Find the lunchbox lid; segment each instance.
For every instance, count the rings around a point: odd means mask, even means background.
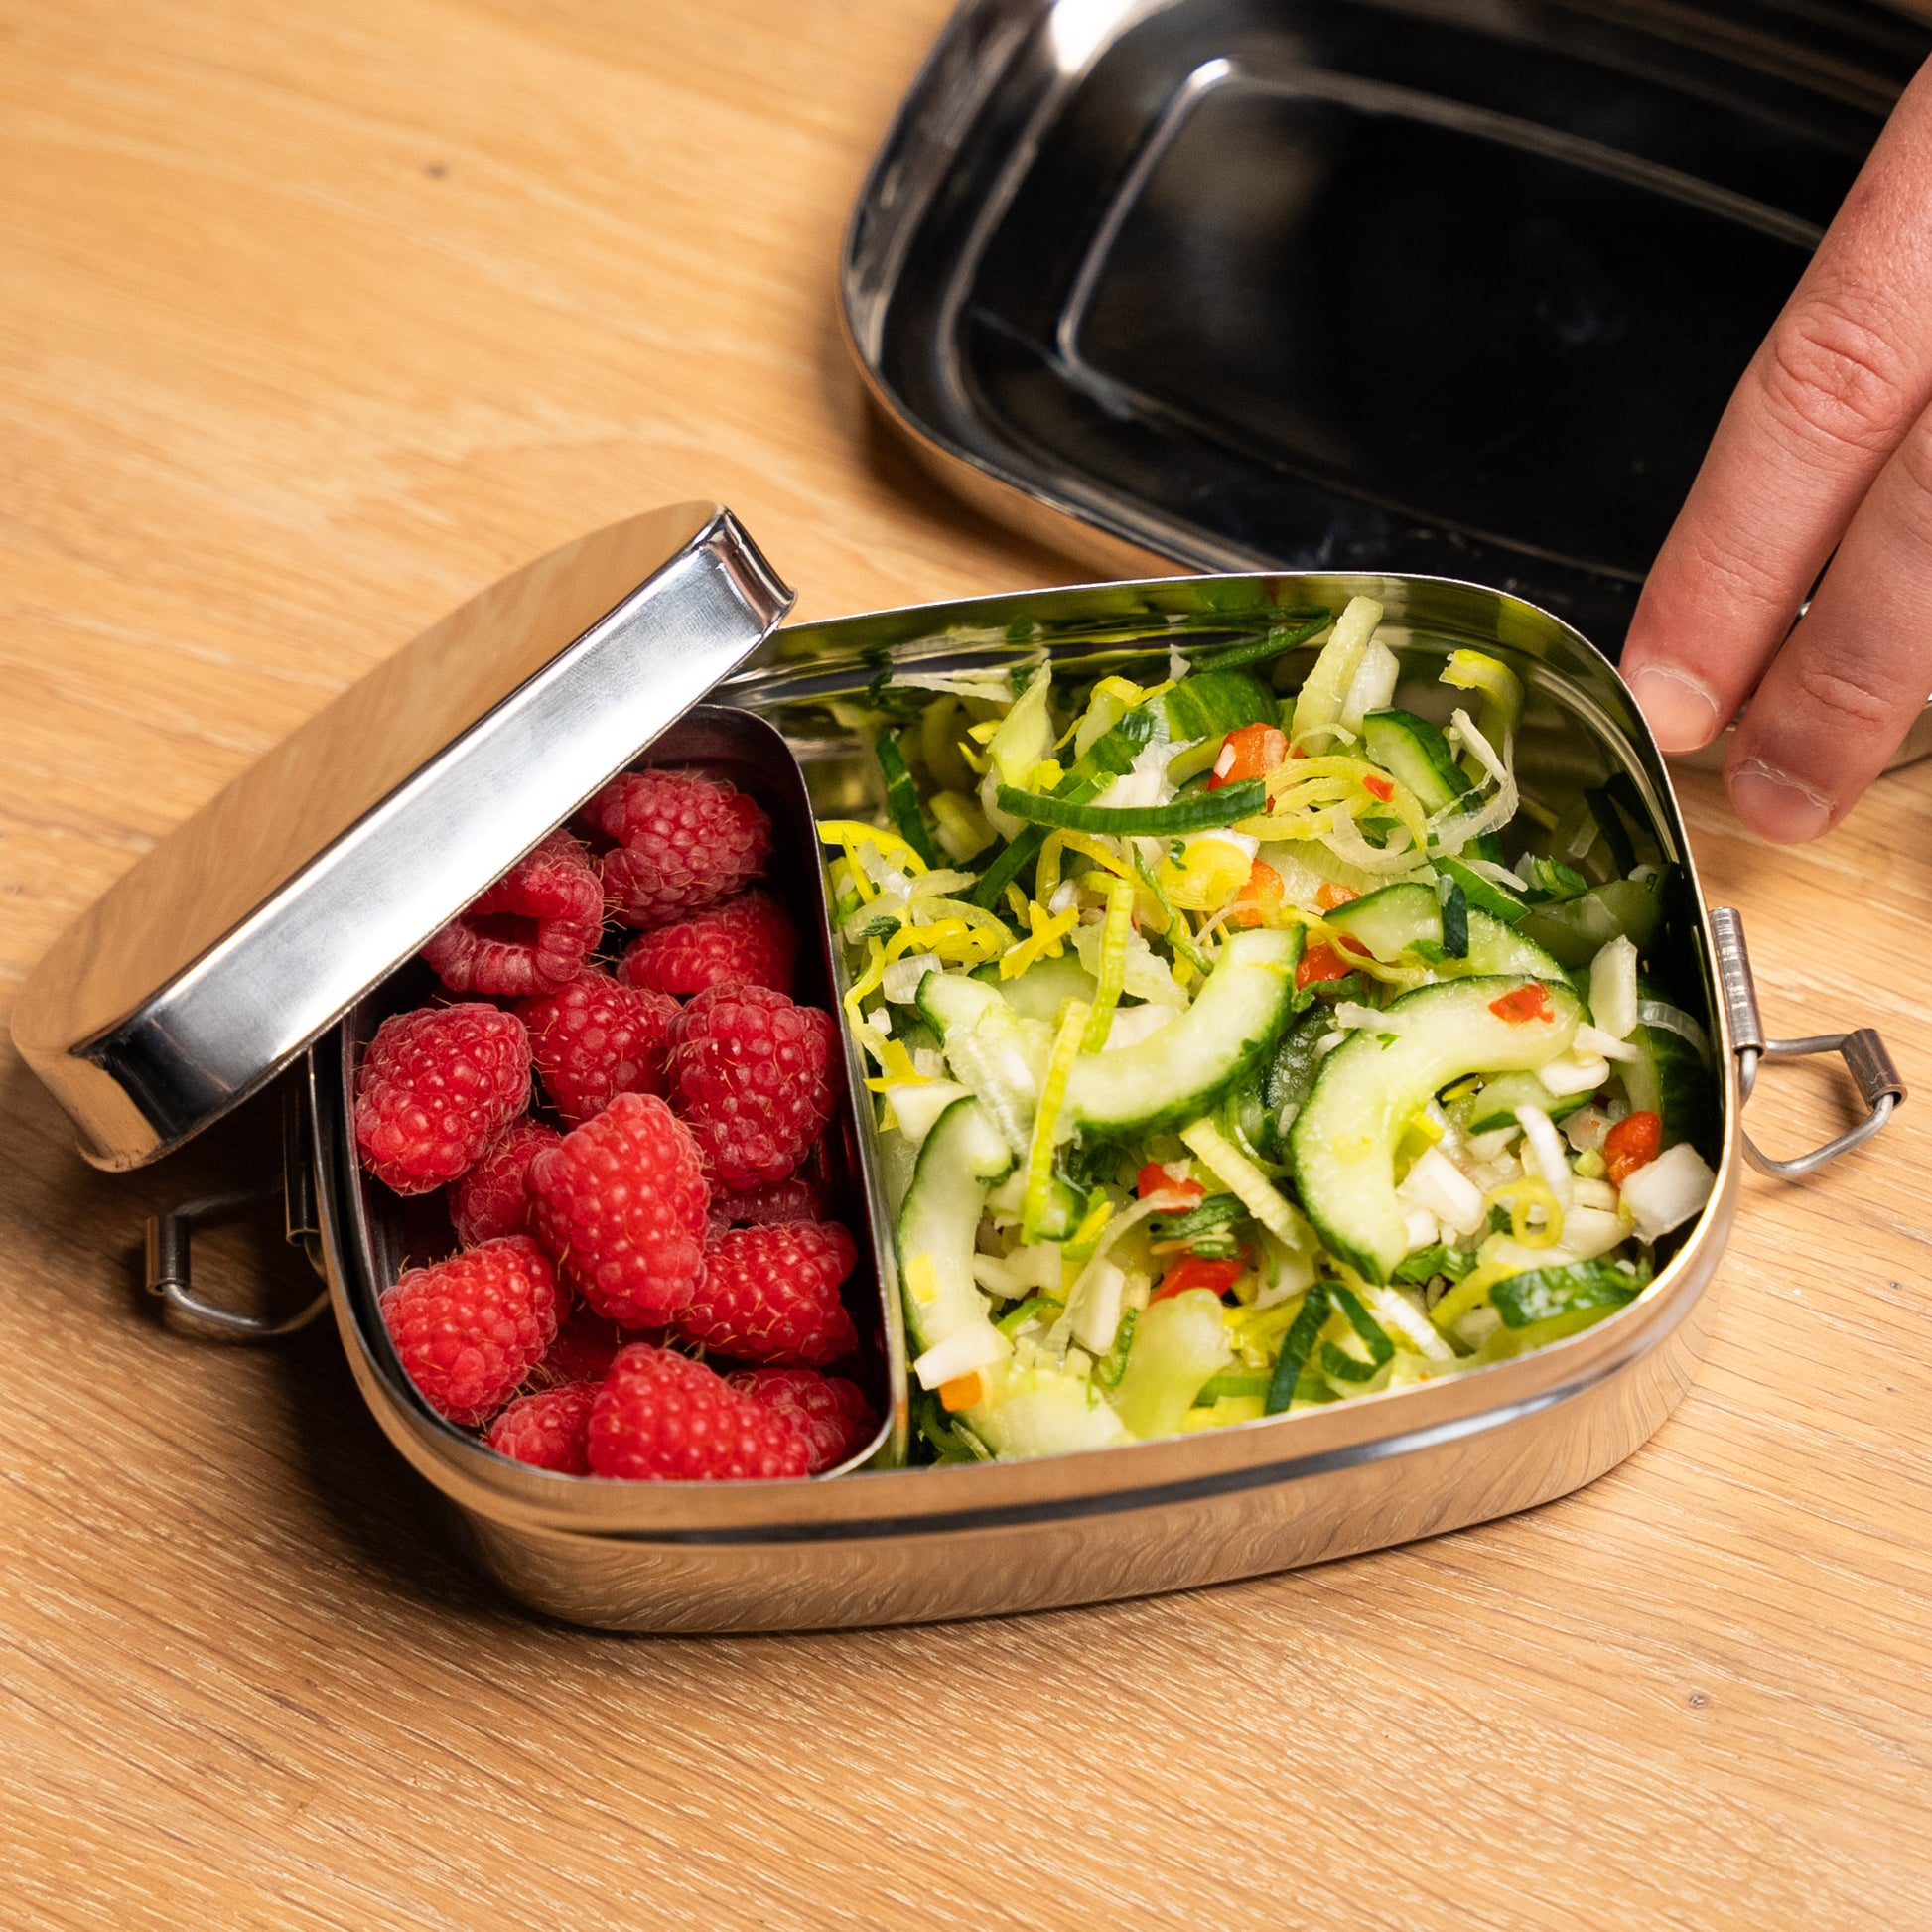
[[[485,589],[350,686],[141,859],[55,945],[26,981],[11,1024],[15,1045],[80,1128],[83,1154],[103,1169],[138,1168],[183,1143],[263,1086],[347,1009],[753,652],[794,601],[729,509],[693,501],[626,519],[554,550]]]

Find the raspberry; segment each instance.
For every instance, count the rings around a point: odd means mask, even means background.
[[[522,1022],[482,1002],[422,1009],[385,1019],[370,1043],[356,1077],[355,1133],[364,1166],[399,1194],[424,1193],[458,1176],[478,1160],[498,1130],[528,1105],[530,1048]]]
[[[725,1383],[713,1370],[680,1354],[648,1344],[632,1344],[617,1358],[594,1404],[589,1424],[588,1456],[592,1470],[600,1476],[644,1480],[733,1480],[801,1477],[809,1473],[810,1448],[804,1435],[788,1418]]]
[[[472,1248],[498,1237],[531,1232],[531,1197],[528,1186],[528,1167],[539,1150],[557,1145],[562,1138],[555,1129],[524,1116],[510,1122],[490,1141],[477,1161],[453,1185],[450,1203],[451,1218],[463,1247]]]
[[[451,991],[521,997],[549,991],[573,978],[598,944],[604,919],[603,888],[584,848],[567,833],[554,831],[422,947],[422,955]]]
[[[779,1181],[742,1191],[713,1193],[708,1216],[708,1243],[713,1243],[730,1227],[742,1225],[777,1225],[805,1221],[820,1221],[827,1217],[823,1190],[818,1181],[798,1173]]]
[[[703,1238],[709,1194],[696,1143],[660,1097],[621,1092],[595,1118],[571,1131],[557,1148],[539,1155],[530,1171],[538,1236],[596,1312],[633,1327],[658,1327],[689,1304],[704,1276]]]
[[[633,927],[648,928],[713,904],[739,891],[762,866],[770,849],[770,822],[761,807],[730,785],[691,774],[660,770],[622,774],[595,796],[587,809],[593,822],[620,846],[600,860],[607,902],[613,916]]]
[[[600,1388],[597,1381],[577,1381],[518,1397],[495,1419],[486,1439],[488,1448],[507,1457],[530,1465],[572,1475],[590,1474],[586,1450],[588,1420]]]
[[[635,989],[600,972],[588,971],[554,992],[520,1002],[516,1010],[528,1029],[534,1060],[549,1098],[570,1125],[577,1125],[599,1113],[618,1092],[661,1093],[668,1030],[679,1006],[665,995]]]
[[[707,1250],[705,1278],[689,1307],[676,1319],[681,1334],[716,1351],[746,1361],[776,1366],[822,1366],[857,1347],[855,1324],[839,1298],[839,1288],[854,1266],[856,1252],[851,1235],[835,1222],[732,1229]]]
[[[619,1351],[637,1335],[626,1335],[618,1323],[579,1305],[560,1323],[554,1341],[524,1383],[530,1390],[546,1390],[581,1381],[600,1383]]]
[[[788,1419],[805,1438],[810,1451],[810,1473],[816,1474],[846,1459],[870,1439],[878,1426],[864,1393],[850,1380],[822,1375],[810,1369],[762,1368],[733,1372],[725,1377],[727,1384]]]
[[[529,1238],[511,1235],[425,1268],[407,1272],[379,1298],[383,1320],[409,1377],[428,1403],[452,1422],[472,1426],[487,1420],[514,1391],[549,1346],[557,1328],[558,1296],[551,1263]]]
[[[721,981],[738,980],[766,986],[790,994],[797,938],[785,913],[767,894],[754,890],[729,901],[643,935],[629,946],[617,970],[619,978],[633,986],[686,997]]]
[[[792,1172],[823,1130],[835,1106],[840,1071],[835,1024],[827,1013],[794,1005],[785,995],[762,986],[717,985],[695,996],[673,1020],[667,1069],[669,1091],[703,1149],[715,1182],[728,1189],[742,1189],[780,1180]]]

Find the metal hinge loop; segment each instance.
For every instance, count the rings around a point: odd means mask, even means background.
[[[1764,1036],[1740,917],[1732,907],[1715,907],[1711,913],[1717,968],[1738,1065],[1741,1102],[1748,1103],[1762,1060],[1839,1052],[1867,1110],[1866,1117],[1845,1133],[1818,1148],[1788,1160],[1776,1160],[1762,1153],[1744,1131],[1741,1138],[1744,1156],[1757,1171],[1773,1177],[1799,1178],[1879,1132],[1906,1096],[1906,1088],[1877,1031],[1866,1027],[1847,1033],[1783,1039]]]
[[[306,1113],[293,1086],[285,1096],[283,1123],[283,1173],[278,1180],[258,1187],[194,1198],[148,1220],[146,1230],[145,1286],[174,1312],[215,1338],[253,1342],[280,1339],[309,1325],[329,1302],[326,1287],[300,1310],[283,1316],[254,1315],[206,1301],[193,1288],[191,1246],[193,1229],[242,1219],[282,1199],[286,1241],[304,1249],[317,1273],[321,1274],[320,1241]]]

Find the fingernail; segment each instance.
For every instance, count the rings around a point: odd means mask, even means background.
[[[1729,778],[1728,788],[1735,810],[1750,829],[1777,843],[1798,843],[1816,837],[1826,829],[1832,817],[1833,803],[1826,795],[1755,758],[1742,760]]]
[[[1667,756],[1699,750],[1714,738],[1722,723],[1717,700],[1707,686],[1691,673],[1673,664],[1654,662],[1631,670],[1627,679],[1661,749]]]

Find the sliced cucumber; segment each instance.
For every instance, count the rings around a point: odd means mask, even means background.
[[[1228,732],[1253,723],[1279,724],[1280,706],[1274,695],[1249,672],[1234,669],[1195,671],[1167,692],[1163,701],[1170,738],[1176,742],[1223,738]]]
[[[1570,899],[1533,906],[1518,925],[1517,932],[1545,948],[1567,968],[1587,967],[1599,949],[1621,933],[1633,940],[1640,954],[1647,953],[1661,926],[1661,907],[1655,894],[1639,881],[1613,880]]]
[[[1358,940],[1379,960],[1388,961],[1421,943],[1440,948],[1443,941],[1442,911],[1434,889],[1417,882],[1392,884],[1342,906],[1328,915],[1328,924]],[[1471,905],[1467,911],[1468,947],[1466,958],[1437,960],[1435,969],[1444,976],[1513,974],[1560,980],[1565,976],[1558,960],[1512,927]]]
[[[1019,1016],[997,988],[962,973],[928,972],[919,983],[916,1007],[937,1035],[954,1077],[973,1091],[1013,1151],[1023,1154],[1028,1146],[1039,1089],[1040,1069],[1051,1042],[1045,1025]]]
[[[1632,1111],[1652,1111],[1660,1116],[1664,1148],[1685,1141],[1708,1145],[1713,1116],[1712,1077],[1693,1043],[1668,1029],[1641,1024],[1629,1037],[1629,1043],[1638,1049],[1638,1058],[1618,1066]],[[1656,987],[1640,981],[1640,998],[1658,999]]]
[[[1188,1009],[1139,1045],[1076,1059],[1067,1082],[1064,1117],[1080,1130],[1113,1140],[1191,1120],[1208,1110],[1226,1088],[1267,1059],[1294,1010],[1294,974],[1302,953],[1303,927],[1282,930],[1259,928],[1232,933],[1225,941],[1212,972]]]
[[[963,1420],[997,1455],[1023,1457],[1125,1443],[1132,1438],[1111,1406],[1094,1395],[1084,1379],[1044,1365],[1019,1365],[990,1319],[988,1303],[971,1274],[977,1231],[989,1190],[1011,1171],[1015,1156],[979,1102],[966,1098],[950,1106],[928,1134],[898,1216],[897,1239],[909,1343],[915,1357],[969,1330],[984,1330],[982,1357],[982,1399],[963,1410]]]
[[[899,1212],[897,1236],[908,1335],[913,1354],[921,1354],[971,1323],[990,1323],[987,1300],[973,1278],[971,1262],[988,1191],[1011,1172],[1017,1157],[979,1102],[965,1097],[950,1105],[926,1135]]]
[[[1468,905],[1512,926],[1518,924],[1530,909],[1527,902],[1505,889],[1485,879],[1459,859],[1444,855],[1434,861],[1438,871],[1461,886]]]
[[[1587,1092],[1560,1095],[1552,1092],[1534,1073],[1512,1072],[1488,1081],[1466,1104],[1463,1114],[1468,1134],[1475,1135],[1517,1125],[1515,1109],[1523,1104],[1538,1107],[1554,1122],[1564,1119],[1589,1102],[1593,1094]]]
[[[1472,789],[1470,778],[1457,763],[1444,733],[1435,725],[1407,711],[1393,708],[1367,713],[1362,722],[1365,755],[1414,792],[1427,815],[1440,812]],[[1472,857],[1500,861],[1501,853],[1496,835],[1491,832],[1470,842],[1467,850]]]
[[[1349,1262],[1374,1284],[1386,1284],[1410,1246],[1404,1214],[1395,1196],[1394,1163],[1397,1147],[1415,1113],[1441,1088],[1465,1074],[1534,1070],[1567,1050],[1583,1016],[1582,1003],[1566,983],[1542,983],[1550,1018],[1512,1022],[1491,1011],[1491,1003],[1526,983],[1521,975],[1450,980],[1421,988],[1390,1003],[1388,1033],[1357,1032],[1326,1057],[1290,1134],[1291,1156],[1304,1206],[1330,1253]]]
[[[1092,1003],[1096,989],[1095,980],[1070,948],[1057,958],[1043,958],[1017,977],[1001,982],[996,963],[979,968],[974,977],[995,988],[1019,1016],[1052,1025],[1057,1021],[1062,1004],[1070,998]]]
[[[1426,813],[1438,812],[1471,789],[1470,779],[1459,768],[1441,729],[1403,709],[1387,709],[1367,713],[1361,725],[1366,756],[1408,787],[1416,796]]]

